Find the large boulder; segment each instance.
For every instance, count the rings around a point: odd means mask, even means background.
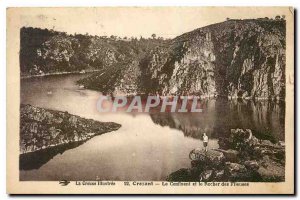
[[[242,129],[231,129],[231,133],[230,138],[233,144],[237,149],[238,147],[239,149],[240,145],[248,143],[249,144],[255,141],[252,131],[249,129],[244,130]]]
[[[265,140],[263,140],[254,148],[255,151],[255,155],[260,156],[261,158],[267,155],[268,157],[277,162],[283,164],[285,163],[285,147],[278,144],[274,144],[269,141]]]
[[[201,180],[199,181],[207,182],[212,180],[214,174],[213,170],[207,170],[203,171],[200,175],[199,179]]]
[[[181,182],[196,181],[192,178],[192,174],[190,169],[189,169],[184,168],[180,169],[172,173],[167,177],[167,181]]]
[[[216,149],[216,151],[219,151],[223,153],[225,158],[225,161],[233,162],[237,162],[238,161],[238,157],[239,153],[237,150],[229,149],[228,150]]]
[[[222,164],[224,162],[225,158],[223,153],[219,151],[213,150],[208,150],[207,152],[203,150],[199,149],[195,149],[191,151],[189,156],[192,161],[196,161],[202,163],[203,165],[212,166],[218,166]]]
[[[244,165],[238,163],[234,163],[226,162],[225,169],[226,173],[228,177],[227,177],[229,181],[249,181],[247,180],[251,179],[251,175],[247,169]]]
[[[237,163],[226,162],[225,165],[227,168],[226,168],[227,170],[230,174],[238,172],[238,173],[242,173],[246,171],[246,167],[244,165]]]
[[[245,161],[244,164],[245,165],[247,169],[251,170],[256,171],[259,169],[259,165],[257,161],[255,160],[247,160],[249,161]]]
[[[268,140],[261,140],[260,143],[260,145],[265,146],[270,146],[271,147],[275,145],[270,141]]]
[[[225,150],[229,149],[233,147],[232,144],[232,140],[230,138],[220,137],[218,140],[218,144],[220,149],[224,149]]]
[[[285,177],[285,170],[284,166],[270,159],[264,159],[261,163],[257,172],[261,178],[262,181],[277,182],[284,181]]]
[[[224,181],[225,175],[225,170],[223,169],[221,170],[216,170],[215,173],[214,181]]]

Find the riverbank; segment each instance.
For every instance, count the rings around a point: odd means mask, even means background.
[[[21,79],[25,79],[39,77],[51,76],[60,75],[75,74],[83,74],[97,72],[102,70],[81,70],[81,71],[65,72],[58,72],[48,73],[44,73],[33,75],[21,75]]]
[[[268,140],[260,140],[255,137],[250,129],[243,130],[241,129],[232,129],[231,134],[229,138],[219,138],[219,149],[211,149],[206,152],[201,149],[195,149],[191,151],[189,156],[191,160],[191,168],[183,168],[171,174],[167,177],[167,181],[181,181],[190,182],[188,181],[197,182],[199,181],[206,182],[281,182],[285,180],[285,146],[284,142],[273,143]]]
[[[121,125],[113,122],[101,122],[90,119],[86,119],[75,115],[72,115],[67,112],[57,111],[21,104],[20,108],[20,161],[27,159],[21,159],[23,157],[32,157],[34,152],[37,157],[37,154],[45,152],[56,152],[55,149],[57,148],[66,150],[67,146],[74,148],[77,144],[79,145],[97,135],[98,135],[117,130],[121,127]],[[22,165],[21,161],[20,165]]]

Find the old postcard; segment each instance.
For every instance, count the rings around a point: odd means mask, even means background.
[[[290,7],[95,7],[83,8],[7,8],[7,193],[14,194],[294,194],[294,10]]]

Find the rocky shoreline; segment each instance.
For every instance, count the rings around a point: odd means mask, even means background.
[[[243,130],[241,129],[232,129],[231,134],[229,138],[219,138],[219,148],[209,150],[206,152],[201,149],[195,149],[191,151],[189,156],[191,160],[191,168],[183,168],[171,174],[167,177],[167,181],[177,181],[196,182],[200,181],[205,182],[223,182],[227,181],[236,182],[242,181],[249,182],[281,182],[285,180],[285,144],[281,141],[275,144],[267,140],[260,140],[255,137],[250,129]]]
[[[83,70],[81,71],[74,71],[66,72],[68,71],[64,72],[60,72],[44,73],[36,74],[26,75],[22,75],[22,73],[20,79],[26,79],[40,77],[52,76],[59,75],[77,74],[83,74],[97,72],[100,70]]]
[[[81,144],[95,136],[98,135],[117,130],[121,127],[121,125],[113,122],[101,122],[90,119],[86,119],[75,115],[72,115],[67,112],[58,111],[41,108],[29,105],[25,105],[21,104],[20,109],[20,161],[27,160],[21,158],[30,157],[42,157],[37,154],[45,152],[58,152],[54,149],[62,149],[66,150],[66,145],[72,148]],[[21,168],[22,162],[20,162],[20,166]]]

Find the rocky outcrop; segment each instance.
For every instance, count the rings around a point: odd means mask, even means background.
[[[173,39],[168,48],[164,47],[159,47],[154,51],[152,51],[148,57],[148,63],[143,63],[149,68],[149,72],[150,81],[154,82],[155,91],[161,94],[184,94],[188,95],[193,94],[201,96],[214,96],[215,92],[215,81],[214,76],[215,64],[214,66],[215,57],[213,51],[213,44],[211,38],[211,34],[209,33],[203,35],[201,34],[191,37],[180,37]]]
[[[20,154],[25,154],[63,145],[68,145],[72,143],[78,143],[83,142],[95,136],[108,132],[114,131],[119,129],[121,125],[111,122],[100,122],[90,119],[82,118],[78,116],[72,115],[66,112],[57,111],[36,107],[29,105],[21,105],[20,110]]]
[[[231,131],[231,135],[228,139],[226,145],[224,145],[224,139],[220,141],[223,142],[219,149],[213,149],[206,151],[199,149],[192,150],[189,156],[191,160],[191,169],[182,169],[171,174],[167,179],[169,181],[235,181],[268,182],[280,182],[285,180],[285,149],[283,141],[275,144],[267,140],[259,140],[253,135],[251,130],[233,129]]]

